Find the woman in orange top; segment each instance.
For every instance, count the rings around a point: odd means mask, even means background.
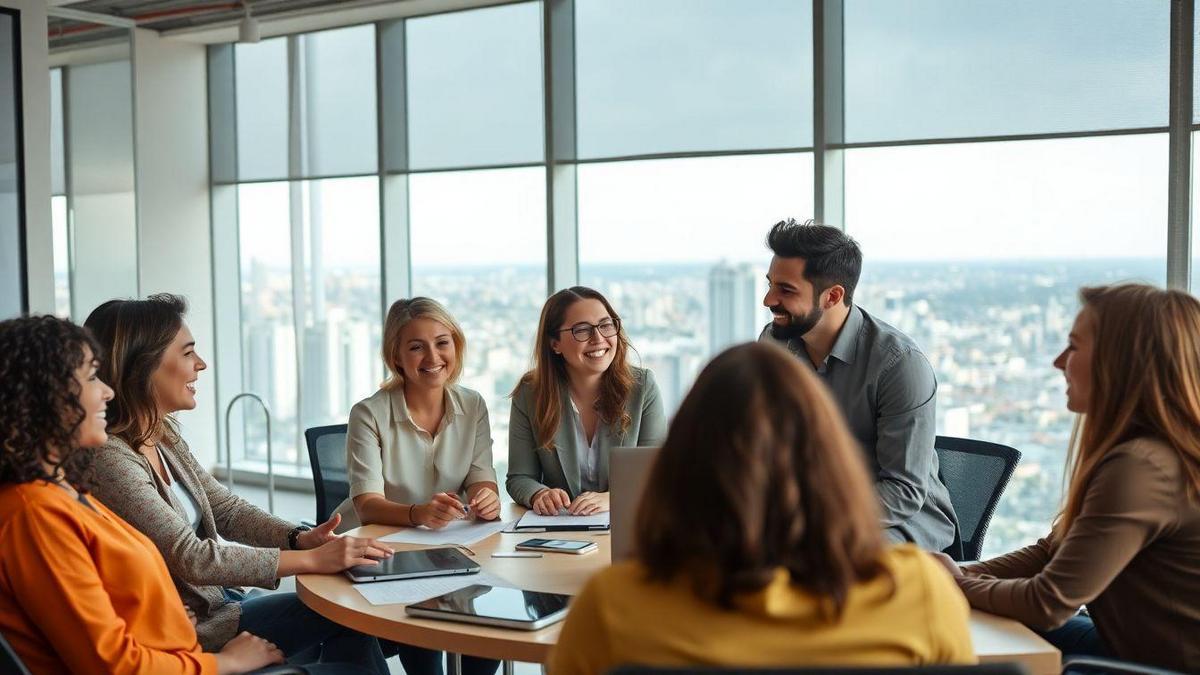
[[[244,632],[218,654],[203,653],[163,561],[152,542],[87,494],[91,450],[106,441],[105,407],[114,392],[97,378],[96,344],[84,329],[54,317],[40,316],[0,322],[0,465],[0,630],[29,669],[36,673],[243,673],[283,660],[276,646]]]

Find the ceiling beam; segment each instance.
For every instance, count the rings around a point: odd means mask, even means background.
[[[128,28],[137,27],[137,22],[133,19],[105,14],[73,9],[59,6],[57,7],[47,7],[47,16],[66,19],[94,24]]]
[[[398,18],[402,18],[513,3],[523,0],[341,0],[327,5],[255,15],[261,27],[262,38],[321,30]],[[159,31],[162,36],[184,41],[206,44],[234,42],[238,39],[238,18],[224,21],[163,30]]]

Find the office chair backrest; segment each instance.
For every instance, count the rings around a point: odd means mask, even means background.
[[[305,435],[314,481],[317,508],[316,519],[317,524],[324,523],[337,508],[349,495],[349,488],[346,458],[346,446],[347,424],[339,424],[306,429]]]
[[[657,668],[642,666],[623,666],[610,671],[608,675],[907,675],[1029,675],[1029,671],[1022,665],[1017,663],[998,663],[969,666],[870,667],[864,668],[808,667],[786,668],[731,668],[725,669],[701,667]]]
[[[1,633],[0,635],[0,673],[10,673],[13,675],[30,675],[30,672],[15,651]]]
[[[934,440],[940,468],[939,474],[948,490],[958,521],[961,552],[947,549],[947,553],[958,560],[978,560],[981,554],[984,536],[999,500],[1022,454],[1014,448],[990,442],[954,437],[939,436]]]

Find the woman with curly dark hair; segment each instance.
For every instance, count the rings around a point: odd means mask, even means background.
[[[97,377],[97,344],[84,329],[54,317],[43,316],[0,321],[0,492],[0,630],[31,672],[82,673],[112,672],[241,673],[283,660],[277,647],[245,632],[218,654],[204,653],[154,544],[89,495],[92,449],[106,441],[106,407],[114,392]]]

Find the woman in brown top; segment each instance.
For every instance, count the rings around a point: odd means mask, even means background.
[[[1082,308],[1070,333],[1068,346],[1054,362],[1067,379],[1067,409],[1082,415],[1069,460],[1070,478],[1065,504],[1050,534],[1036,544],[989,561],[961,568],[947,563],[973,607],[1017,619],[1041,632],[1067,655],[1102,655],[1189,672],[1200,670],[1200,301],[1183,292],[1131,284],[1081,289]],[[1076,614],[1085,605],[1089,615]]]
[[[276,593],[248,599],[237,586],[277,587],[279,577],[302,573],[333,573],[392,554],[389,548],[372,540],[335,536],[336,518],[308,532],[259,509],[223,487],[194,459],[170,415],[195,407],[195,383],[206,364],[196,352],[195,341],[183,319],[187,304],[179,297],[162,293],[143,300],[111,300],[93,311],[85,323],[98,340],[103,356],[102,376],[116,391],[108,410],[109,440],[96,456],[96,494],[113,510],[153,541],[163,556],[183,602],[198,616],[198,640],[207,649],[215,651],[241,631],[249,631],[275,642],[289,658],[319,646],[321,662],[351,663],[381,675],[389,672],[377,640],[331,622],[302,604],[295,593]]]

